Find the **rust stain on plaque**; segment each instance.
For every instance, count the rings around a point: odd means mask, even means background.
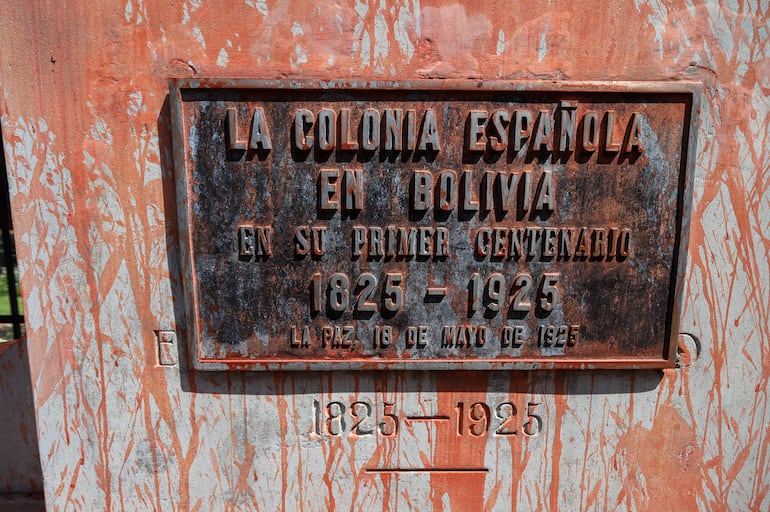
[[[540,83],[424,81],[401,83],[296,81],[178,80],[171,85],[188,325],[195,367],[202,369],[661,367],[673,365],[689,214],[694,119],[697,113],[697,85],[686,83]]]

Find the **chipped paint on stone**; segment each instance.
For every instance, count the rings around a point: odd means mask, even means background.
[[[222,67],[227,67],[228,61],[229,63],[228,53],[225,48],[221,48],[218,55],[216,63],[217,66]]]
[[[547,37],[545,31],[540,37],[540,41],[538,47],[538,62],[542,62],[546,55],[548,46],[547,45]]]
[[[193,28],[193,34],[195,38],[200,44],[203,49],[206,49],[206,45],[201,29],[197,26]]]
[[[245,0],[246,4],[255,9],[261,14],[265,16],[269,15],[269,8],[265,0]]]

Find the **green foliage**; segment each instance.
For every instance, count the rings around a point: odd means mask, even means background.
[[[7,279],[5,275],[0,275],[0,315],[12,315],[11,309],[10,296]],[[18,287],[18,275],[16,276],[17,286],[17,301],[19,309],[19,314],[23,314],[21,296]]]

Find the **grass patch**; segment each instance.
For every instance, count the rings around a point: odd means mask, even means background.
[[[8,287],[8,282],[5,275],[0,275],[0,315],[12,315],[11,308],[10,295]],[[19,292],[18,281],[18,275],[16,275],[17,291],[17,302],[19,310],[19,314],[23,314],[23,310],[21,296]]]

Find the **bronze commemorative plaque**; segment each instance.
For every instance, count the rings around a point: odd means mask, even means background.
[[[686,83],[605,83],[434,81],[390,82],[202,80],[176,80],[171,85],[174,145],[188,337],[196,369],[371,369],[634,368],[671,366],[674,362],[688,226],[698,84]]]

